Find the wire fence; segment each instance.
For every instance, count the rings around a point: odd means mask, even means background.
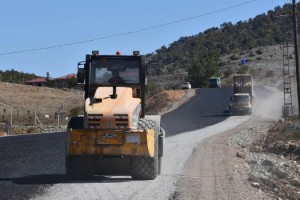
[[[11,102],[3,101],[0,97],[0,136],[2,131],[4,133],[10,133],[13,126],[17,126],[21,125],[26,126],[65,126],[69,120],[72,115],[71,110],[78,107],[83,105],[84,94],[83,91],[77,90],[79,91],[74,91],[74,95],[67,99],[61,103],[50,103],[52,102],[45,103],[45,101],[26,102],[24,99],[24,103],[17,105],[13,103],[13,97]],[[5,124],[6,129],[2,127],[1,124]]]

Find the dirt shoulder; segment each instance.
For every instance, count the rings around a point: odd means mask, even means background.
[[[194,96],[196,95],[196,89],[189,89],[187,90],[166,90],[158,92],[157,94],[153,96],[146,100],[146,113],[149,114],[158,114],[162,115],[169,112],[173,111],[181,105],[188,101]]]
[[[274,125],[275,121],[264,120],[257,117],[252,117],[249,121],[232,130],[228,131],[223,134],[207,139],[198,145],[190,159],[186,164],[184,174],[177,183],[177,192],[173,194],[173,199],[255,199],[300,199],[299,177],[300,167],[299,162],[291,160],[286,157],[262,151],[252,151],[256,148],[260,148],[256,145],[258,141],[264,141],[269,129]]]

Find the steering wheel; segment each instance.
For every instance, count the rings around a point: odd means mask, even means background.
[[[123,78],[119,77],[112,77],[107,81],[111,84],[124,84],[125,82]]]

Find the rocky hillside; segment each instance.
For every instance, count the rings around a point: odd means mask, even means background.
[[[236,177],[242,176],[242,180],[246,181],[250,185],[257,190],[257,194],[263,198],[261,199],[270,199],[264,196],[266,194],[270,195],[272,199],[291,199],[296,200],[300,198],[300,164],[299,154],[300,150],[299,124],[296,124],[296,129],[287,127],[283,121],[276,121],[263,119],[263,118],[254,117],[240,128],[235,130],[235,134],[228,138],[227,145],[236,149],[236,157],[240,159],[240,165],[233,165]]]

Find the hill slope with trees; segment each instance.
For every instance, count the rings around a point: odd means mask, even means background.
[[[6,70],[4,71],[0,70],[0,81],[3,82],[8,82],[13,83],[24,84],[26,81],[37,78],[37,76],[35,74],[31,73],[27,73],[19,72],[15,70],[11,69],[13,70]]]
[[[203,70],[207,63],[203,61],[203,57],[213,53],[211,62],[215,62],[216,58],[216,55],[224,55],[232,53],[236,53],[262,46],[267,46],[279,44],[284,41],[284,35],[288,30],[291,34],[290,38],[292,41],[292,28],[293,22],[291,17],[289,17],[278,19],[278,16],[283,15],[292,16],[292,4],[286,4],[282,7],[275,7],[274,10],[270,10],[267,14],[261,14],[252,19],[252,17],[246,21],[240,21],[235,24],[229,22],[225,22],[218,27],[214,27],[193,36],[183,37],[169,45],[169,47],[163,46],[154,53],[147,55],[147,59],[151,65],[152,62],[159,66],[159,73],[162,75],[186,72],[198,74],[198,81],[197,85],[203,85],[206,79],[211,75],[218,72],[218,68],[222,66],[222,62],[218,62],[216,66],[210,65],[212,69],[207,70]],[[196,81],[193,75],[189,74],[188,76],[185,76],[185,80]],[[149,75],[155,76],[157,71],[152,71]],[[298,10],[300,4],[298,2]],[[207,73],[209,71],[212,73]]]

